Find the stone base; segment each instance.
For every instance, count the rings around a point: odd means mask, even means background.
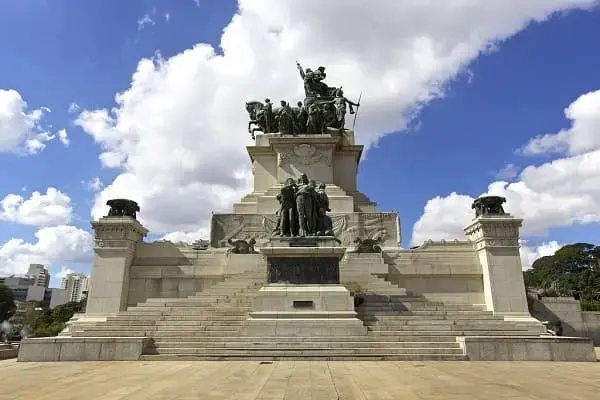
[[[18,348],[13,346],[9,344],[0,344],[0,360],[8,359],[17,357],[18,352]]]
[[[588,338],[568,337],[558,337],[550,336],[546,337],[516,336],[480,336],[476,337],[457,337],[457,341],[470,361],[564,361],[595,362],[596,358],[592,341]]]
[[[143,351],[150,343],[151,339],[147,337],[47,337],[45,338],[28,338],[21,341],[18,357],[18,361],[31,362],[76,361],[135,361],[140,359]]]
[[[283,336],[290,337],[323,336],[358,336],[367,334],[367,329],[357,317],[354,308],[354,300],[347,290],[342,285],[303,285],[269,284],[261,288],[255,300],[254,312],[250,313],[250,317],[247,321],[246,335],[251,336]]]
[[[262,247],[337,247],[341,245],[341,241],[333,236],[318,236],[296,237],[275,236],[270,238],[268,242]]]

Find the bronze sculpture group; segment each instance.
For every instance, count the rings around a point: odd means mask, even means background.
[[[135,201],[127,199],[112,199],[107,201],[106,205],[110,207],[107,217],[122,217],[124,216],[129,217],[136,219],[136,213],[140,211],[139,205]]]
[[[475,200],[472,204],[472,209],[474,209],[476,213],[476,217],[482,216],[493,215],[504,215],[505,213],[504,209],[502,204],[506,202],[506,198],[499,196],[484,196]]]
[[[306,174],[302,174],[296,182],[293,178],[287,178],[277,198],[280,204],[280,208],[277,213],[278,217],[273,236],[293,237],[320,236],[334,236],[331,218],[326,213],[330,210],[328,197],[325,191],[326,186],[322,183],[318,184],[313,180],[309,180]]]
[[[255,140],[255,132],[259,131],[265,133],[279,133],[285,135],[312,134],[322,134],[327,133],[329,129],[343,130],[345,126],[345,117],[348,106],[350,114],[356,113],[353,107],[359,107],[359,102],[355,103],[347,99],[344,95],[342,88],[329,87],[323,81],[326,76],[325,67],[319,67],[314,71],[309,68],[304,69],[298,62],[297,67],[304,84],[305,97],[304,102],[298,102],[296,107],[291,107],[289,103],[283,100],[280,101],[280,107],[274,108],[271,100],[267,98],[264,102],[256,101],[246,102],[246,109],[250,118],[247,129]]]

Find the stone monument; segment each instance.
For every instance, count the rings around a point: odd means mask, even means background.
[[[58,337],[23,339],[19,352],[19,361],[237,359],[472,360],[530,360],[595,361],[591,339],[547,336],[542,323],[529,315],[519,256],[519,230],[522,220],[504,211],[504,197],[485,196],[474,201],[475,218],[465,229],[467,240],[429,241],[410,249],[402,249],[398,213],[378,211],[376,204],[358,190],[356,179],[363,146],[355,142],[353,129],[346,129],[346,111],[355,116],[360,103],[345,98],[343,90],[326,85],[326,67],[306,68],[296,63],[306,96],[293,107],[285,100],[248,101],[245,106],[250,118],[248,129],[255,143],[247,148],[254,176],[253,190],[233,205],[233,212],[212,214],[210,239],[189,244],[164,241],[144,242],[147,231],[137,219],[138,203],[127,199],[109,200],[107,216],[92,222],[96,241],[86,313],[75,315]]]

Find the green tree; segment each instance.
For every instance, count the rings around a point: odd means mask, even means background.
[[[574,296],[581,299],[582,305],[592,309],[600,300],[600,247],[587,243],[576,243],[564,246],[553,255],[542,257],[535,261],[531,269],[524,272],[525,285],[529,287],[544,289],[546,295],[551,294],[559,296]]]
[[[16,306],[14,300],[14,296],[12,290],[4,284],[0,284],[0,322],[7,320],[14,314],[16,310]]]
[[[58,323],[65,323],[72,318],[73,314],[79,312],[82,308],[82,302],[71,302],[55,307],[52,311],[52,318],[53,322]]]

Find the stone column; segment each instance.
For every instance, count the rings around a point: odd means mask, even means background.
[[[92,226],[95,232],[95,245],[90,287],[86,310],[86,314],[98,314],[102,315],[113,314],[126,309],[129,286],[129,272],[138,242],[142,241],[148,232],[135,218],[120,216],[118,217],[104,217],[92,222]]]
[[[519,230],[523,220],[506,214],[498,215],[484,215],[476,217],[471,224],[465,228],[466,235],[473,244],[478,256],[482,269],[485,302],[488,310],[494,312],[494,314],[504,316],[506,320],[531,320],[527,302],[519,250]]]

